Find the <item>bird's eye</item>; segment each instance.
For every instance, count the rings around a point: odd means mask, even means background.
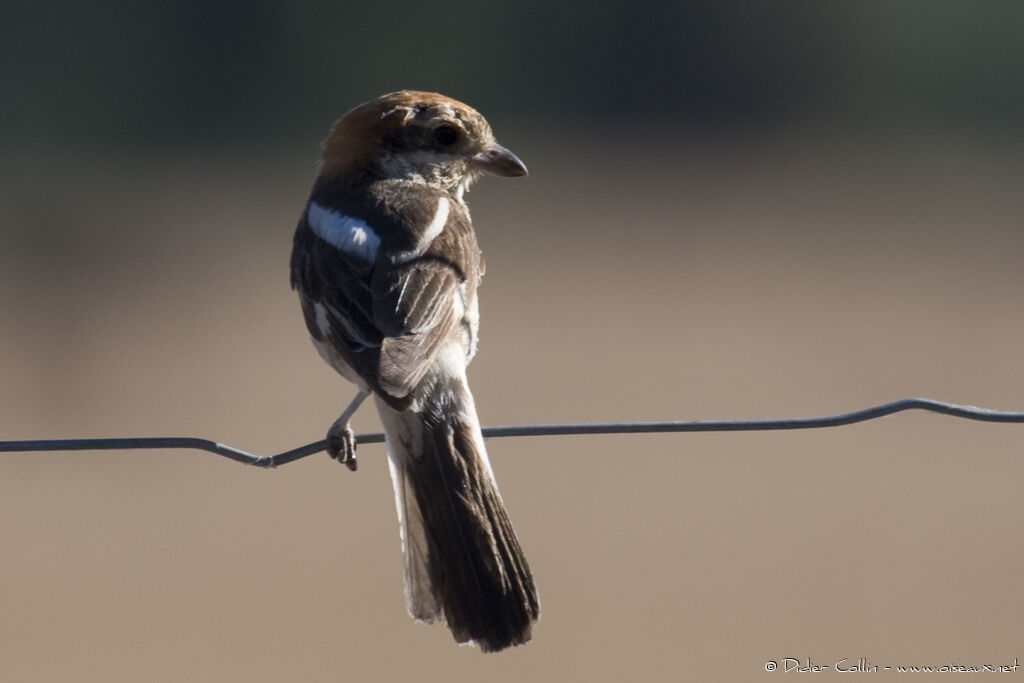
[[[448,125],[442,125],[435,129],[434,134],[434,139],[437,144],[443,147],[448,147],[455,143],[458,139],[459,135],[458,131],[455,127]]]

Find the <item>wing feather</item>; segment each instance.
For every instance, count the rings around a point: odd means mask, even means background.
[[[437,215],[421,208],[424,202],[440,207],[442,196],[423,197],[417,210],[401,211],[408,203],[397,205],[381,195],[378,210],[358,218],[383,239],[372,262],[336,247],[313,232],[305,211],[296,230],[292,259],[292,285],[300,292],[307,326],[315,339],[329,342],[341,358],[389,404],[400,410],[408,406],[412,393],[432,365],[445,341],[460,333],[465,310],[464,291],[468,275],[473,292],[483,265],[466,211],[454,202],[441,231],[431,222]],[[426,244],[417,241],[416,234],[431,239]],[[344,205],[335,210],[347,216]]]

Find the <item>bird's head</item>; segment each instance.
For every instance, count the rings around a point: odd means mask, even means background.
[[[473,108],[440,94],[405,90],[380,96],[349,111],[334,123],[322,145],[321,176],[343,178],[366,176],[416,180],[436,186],[459,196],[481,172],[501,176],[521,176],[527,173],[525,165],[511,152],[498,144],[486,120]]]

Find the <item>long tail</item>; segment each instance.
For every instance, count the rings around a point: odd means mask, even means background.
[[[528,642],[539,613],[539,602],[530,571],[501,498],[486,454],[471,392],[462,379],[445,379],[434,386],[421,411],[396,412],[378,399],[378,408],[387,436],[389,463],[394,485],[403,546],[406,595],[410,613],[416,620],[446,622],[458,643],[477,643],[485,653]]]

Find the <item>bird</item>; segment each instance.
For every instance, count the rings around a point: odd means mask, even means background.
[[[355,470],[355,437],[348,421],[365,399],[372,396],[384,430],[403,550],[405,595],[410,614],[417,622],[446,623],[457,643],[477,645],[483,652],[495,652],[528,642],[541,611],[534,580],[502,499],[486,451],[466,371],[478,348],[479,310],[477,293],[485,268],[464,195],[481,175],[527,176],[527,168],[517,156],[498,143],[487,120],[472,107],[438,93],[404,90],[379,96],[348,111],[333,124],[323,142],[318,173],[295,232],[289,270],[313,344],[329,366],[357,386],[357,395],[327,431],[328,455]]]

